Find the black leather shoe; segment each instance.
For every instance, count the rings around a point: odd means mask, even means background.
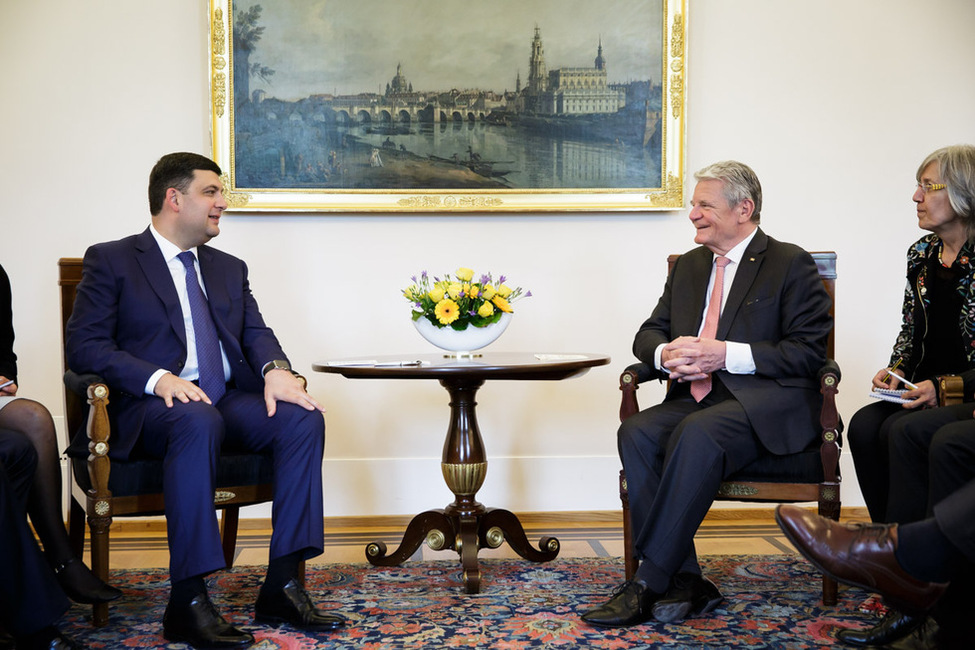
[[[847,644],[860,647],[883,646],[906,637],[916,630],[925,621],[926,616],[912,616],[901,613],[891,609],[876,626],[870,628],[852,629],[840,629],[836,635],[839,640]]]
[[[665,595],[652,605],[652,616],[658,621],[666,623],[678,622],[690,615],[698,616],[710,612],[723,601],[723,596],[713,582],[700,575],[687,572],[682,572],[675,575],[670,588]]]
[[[259,623],[275,625],[286,623],[300,629],[328,631],[336,629],[346,624],[346,619],[340,615],[325,612],[316,608],[306,590],[293,578],[279,592],[271,593],[262,586],[255,607],[255,620]]]
[[[91,572],[89,568],[80,560],[73,556],[53,569],[60,585],[68,597],[74,602],[84,604],[92,604],[109,602],[115,600],[123,595],[122,591],[105,583]]]
[[[171,602],[167,607],[163,621],[163,635],[169,641],[186,643],[196,648],[240,648],[253,644],[255,639],[251,634],[233,627],[218,612],[206,593],[192,599],[187,605],[175,606]]]
[[[652,606],[662,595],[652,591],[643,585],[634,581],[628,581],[618,587],[608,602],[582,615],[581,619],[588,624],[599,627],[621,627],[639,624],[652,619]]]

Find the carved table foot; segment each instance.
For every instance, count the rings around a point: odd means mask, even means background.
[[[418,514],[413,518],[408,526],[398,549],[390,555],[386,555],[386,545],[381,540],[368,544],[366,548],[366,560],[375,566],[398,566],[411,557],[425,540],[434,550],[454,547],[454,526],[451,518],[445,515],[442,510],[432,510]]]
[[[499,547],[502,541],[507,541],[510,547],[522,557],[533,562],[544,562],[554,560],[560,551],[560,545],[557,538],[547,536],[540,539],[539,549],[534,548],[529,542],[521,523],[513,513],[505,509],[488,508],[480,519],[480,540],[483,546],[494,548]]]

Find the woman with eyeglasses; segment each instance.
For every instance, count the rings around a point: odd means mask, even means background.
[[[880,400],[859,409],[851,420],[847,436],[862,493],[872,520],[877,523],[905,523],[925,518],[931,506],[927,454],[941,453],[934,448],[935,434],[943,424],[972,419],[975,384],[975,145],[955,145],[941,148],[926,157],[917,170],[914,198],[919,227],[930,232],[912,245],[907,252],[907,280],[902,311],[903,319],[888,365],[877,372],[872,381],[875,397],[878,390],[904,390],[897,402]],[[883,645],[914,632],[926,618],[922,616],[905,616],[893,610],[876,627],[865,630],[842,630],[837,637],[852,645]],[[964,382],[964,405],[938,408],[938,376],[960,375]],[[905,441],[913,439],[913,460],[904,463]],[[975,462],[970,463],[975,479]],[[975,442],[975,425],[971,436]]]

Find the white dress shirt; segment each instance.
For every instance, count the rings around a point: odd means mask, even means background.
[[[186,361],[179,375],[180,378],[192,381],[199,379],[199,371],[195,337],[190,305],[186,287],[186,268],[178,257],[182,250],[163,236],[150,224],[149,229],[157,243],[170,271],[180,303],[186,335],[187,349]],[[146,394],[154,394],[155,387],[161,377],[169,371],[165,369],[159,369],[150,376],[145,388]],[[231,369],[222,341],[220,346],[225,378],[228,382],[231,377]],[[206,288],[201,276],[196,247],[190,249],[196,261],[194,265],[198,280],[206,297]]]
[[[725,340],[726,348],[725,370],[732,374],[754,374],[756,370],[750,344]],[[721,310],[723,311],[738,268],[745,251],[757,232],[756,227],[749,235],[724,255],[731,262],[725,267],[722,291],[722,299]],[[704,323],[716,274],[716,266],[712,263],[711,275],[706,292],[706,298],[703,308],[700,331],[704,327]],[[661,344],[655,351],[655,365],[658,370],[669,372],[662,366],[662,351],[666,344]]]

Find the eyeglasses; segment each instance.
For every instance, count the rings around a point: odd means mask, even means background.
[[[921,190],[922,194],[926,194],[930,192],[944,189],[948,186],[943,183],[917,183],[917,188]]]

